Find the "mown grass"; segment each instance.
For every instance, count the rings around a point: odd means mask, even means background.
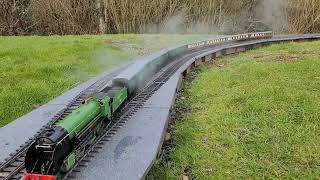
[[[6,124],[45,103],[64,92],[70,88],[102,72],[102,71],[127,62],[138,56],[150,53],[165,47],[176,44],[210,37],[210,35],[133,35],[113,35],[91,36],[69,36],[31,37],[0,37],[0,127]]]
[[[173,126],[173,137],[172,142],[173,146],[168,153],[158,160],[146,179],[182,179],[182,175],[186,174],[192,179],[318,179],[320,175],[320,70],[320,40],[315,42],[280,44],[236,55],[225,57],[219,60],[225,66],[221,68],[211,68],[203,66],[197,70],[200,72],[192,83],[186,83],[177,102],[178,113],[182,115]]]

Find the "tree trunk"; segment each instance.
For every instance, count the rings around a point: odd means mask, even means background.
[[[105,32],[105,21],[104,16],[105,18],[104,12],[105,14],[104,7],[102,1],[103,0],[96,0],[96,7],[98,11],[99,25],[99,32],[100,34],[104,34]]]

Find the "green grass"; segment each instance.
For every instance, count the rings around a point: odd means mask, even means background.
[[[177,103],[177,108],[182,115],[173,126],[173,147],[168,154],[158,160],[146,179],[181,179],[185,169],[189,169],[189,176],[194,179],[319,179],[320,175],[320,40],[315,42],[280,44],[247,52],[242,54],[224,57],[218,61],[226,66],[222,68],[211,68],[202,66],[198,70],[198,74],[192,83],[185,84]]]
[[[36,36],[26,37],[0,37],[0,127],[23,115],[40,105],[45,103],[74,86],[98,74],[107,69],[127,62],[138,56],[148,54],[167,46],[212,37],[209,35],[136,35],[112,35],[90,36],[60,36],[40,37]]]

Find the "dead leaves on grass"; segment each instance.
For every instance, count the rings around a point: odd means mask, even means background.
[[[277,58],[281,60],[281,61],[292,62],[297,61],[302,59],[304,59],[296,55],[282,54],[277,57]]]
[[[106,44],[114,48],[123,50],[124,51],[132,53],[136,53],[137,52],[140,56],[151,53],[146,51],[148,50],[147,49],[140,47],[139,44],[133,43],[128,40],[116,40],[108,39],[110,40],[106,40],[105,43]]]

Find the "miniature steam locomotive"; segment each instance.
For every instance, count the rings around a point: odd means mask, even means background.
[[[85,153],[89,147],[93,144],[96,138],[100,136],[110,121],[112,116],[127,99],[127,87],[115,86],[113,87],[108,87],[103,90],[81,104],[78,109],[74,110],[71,114],[51,127],[45,130],[40,135],[29,148],[26,154],[25,161],[25,165],[27,173],[23,176],[25,180],[51,180],[60,179],[64,173],[68,172]]]

